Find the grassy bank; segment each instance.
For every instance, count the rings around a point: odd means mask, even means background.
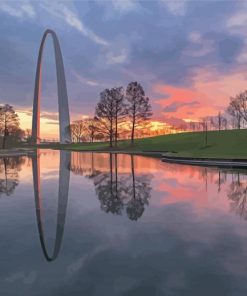
[[[155,151],[172,152],[177,156],[200,157],[225,158],[247,158],[247,130],[232,130],[228,131],[212,131],[208,132],[208,143],[206,147],[205,142],[205,134],[202,132],[185,133],[161,136],[142,139],[137,139],[133,147],[131,146],[129,141],[120,141],[117,148],[110,149],[116,151],[117,150],[129,152],[142,152]],[[87,151],[91,150],[96,151],[109,151],[109,143],[79,143],[81,144],[61,145],[46,145],[47,148],[66,149],[77,151]]]

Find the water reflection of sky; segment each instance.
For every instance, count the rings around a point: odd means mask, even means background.
[[[0,253],[0,295],[163,295],[244,295],[247,290],[247,247],[246,194],[247,177],[244,173],[162,163],[157,159],[138,156],[98,154],[84,153],[71,153],[71,163],[61,169],[70,171],[70,180],[66,218],[60,252],[54,261],[48,263],[43,256],[36,220],[37,206],[34,197],[32,160],[27,158],[0,160],[0,232],[1,236]],[[55,151],[42,151],[40,158],[40,194],[42,198],[42,215],[46,248],[51,255],[55,244],[59,176],[61,172],[60,153]]]

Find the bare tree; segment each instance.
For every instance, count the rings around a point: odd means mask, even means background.
[[[241,116],[239,112],[240,111],[238,111],[231,105],[229,105],[227,109],[227,111],[232,118],[232,127],[235,128],[235,127],[239,129],[241,128]]]
[[[111,89],[112,96],[114,101],[114,107],[115,115],[114,113],[115,127],[115,137],[114,135],[115,141],[115,146],[117,146],[118,134],[118,124],[121,123],[124,118],[126,114],[126,105],[124,102],[124,91],[123,87],[119,87]]]
[[[210,117],[210,124],[212,128],[213,126],[213,129],[218,129],[220,132],[223,128],[226,129],[227,129],[227,118],[222,115],[220,111],[217,116]]]
[[[218,129],[220,132],[222,125],[222,116],[220,110],[218,113],[218,117],[217,115],[218,119]]]
[[[9,135],[14,134],[19,128],[19,118],[14,109],[13,106],[9,105],[10,104],[5,104],[5,105],[0,107],[0,133],[2,134],[3,138],[2,145],[2,149],[4,149],[6,144],[6,141]]]
[[[74,137],[74,141],[78,142],[82,142],[81,141],[83,134],[83,133],[85,129],[85,125],[83,120],[77,120],[73,122],[70,126],[72,137],[73,139]]]
[[[233,97],[230,98],[230,102],[227,110],[229,114],[235,118],[237,122],[237,127],[240,128],[241,120],[244,122],[247,122],[247,90],[246,90]]]
[[[224,130],[227,130],[228,122],[227,118],[225,117],[223,117],[222,120],[222,128],[224,128]]]
[[[197,130],[196,129],[196,122],[190,121],[189,126],[190,126],[190,130],[193,131]]]
[[[150,118],[152,114],[151,110],[151,106],[149,102],[149,98],[145,97],[145,93],[141,85],[137,82],[131,82],[127,87],[126,93],[126,97],[128,104],[127,108],[128,114],[132,124],[131,133],[131,142],[133,145],[135,136],[135,130],[138,125],[139,125]]]
[[[201,125],[204,132],[205,148],[208,144],[208,126],[209,118],[207,117],[206,117],[202,118],[202,120]]]
[[[105,139],[105,134],[103,134],[103,133],[99,131],[99,128],[94,138],[95,140],[100,141],[104,141]]]
[[[96,117],[94,118],[89,118],[85,120],[86,131],[90,140],[90,142],[92,142],[93,143],[95,138],[97,138],[97,135],[96,137],[98,130],[98,121]]]
[[[97,104],[95,112],[96,117],[99,123],[99,131],[102,133],[106,134],[110,141],[110,147],[112,147],[114,132],[114,128],[115,108],[115,104],[111,89],[105,89],[104,91],[100,93],[100,102]]]

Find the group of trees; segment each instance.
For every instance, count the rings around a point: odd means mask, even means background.
[[[218,130],[218,131],[230,129],[240,129],[246,127],[247,123],[247,90],[242,92],[233,97],[230,97],[230,101],[228,106],[224,112],[220,112],[215,116],[208,116],[204,117],[197,121],[193,121],[186,123],[182,126],[180,126],[180,131],[204,131],[205,144],[207,147],[208,141],[208,131],[211,130]]]
[[[77,120],[73,122],[70,126],[72,138],[73,143],[74,142],[93,142],[96,140],[102,140],[104,139],[104,135],[98,131],[98,127],[97,126],[98,122],[96,117],[92,118],[88,118],[81,120]]]
[[[229,206],[230,212],[234,213],[242,218],[247,221],[247,182],[246,175],[237,171],[229,171],[225,170],[223,171],[219,170],[217,174],[218,174],[218,178],[214,178],[213,175],[216,173],[206,168],[201,168],[201,177],[205,182],[205,190],[208,191],[208,182],[213,182],[218,188],[218,192],[219,194],[223,188],[225,196],[225,191],[227,197],[229,201]]]
[[[136,130],[144,127],[152,115],[151,106],[149,102],[149,98],[145,95],[143,88],[139,82],[130,82],[125,91],[123,87],[117,87],[109,89],[106,89],[100,93],[100,100],[96,106],[95,111],[95,116],[92,118],[74,121],[71,125],[71,131],[73,140],[79,142],[83,140],[89,140],[92,142],[95,140],[102,140],[104,139],[109,141],[111,148],[114,142],[116,147],[119,138],[124,138],[128,132],[133,144],[136,134]]]
[[[222,115],[222,112],[217,112],[219,113],[215,116],[207,116],[202,118],[197,121],[191,121],[186,124],[178,126],[180,129],[180,131],[198,131],[205,130],[206,127],[208,131],[209,130],[216,130],[220,131],[222,130],[226,130],[230,127],[229,120],[226,115]]]
[[[247,123],[247,90],[241,92],[234,97],[230,97],[230,101],[225,113],[224,117],[220,111],[217,116],[211,117],[206,117],[202,119],[202,123],[201,124],[202,128],[205,132],[205,145],[207,145],[207,139],[208,137],[207,132],[209,129],[218,130],[226,130],[231,128],[234,129],[240,129],[245,127]]]
[[[74,121],[70,126],[72,138],[72,142],[82,142],[109,141],[110,147],[117,146],[118,139],[131,139],[132,145],[135,138],[161,134],[181,132],[182,131],[205,131],[205,141],[207,145],[207,132],[210,130],[224,130],[232,128],[240,129],[247,126],[247,90],[240,93],[230,99],[229,105],[224,112],[218,112],[217,116],[208,116],[195,121],[185,122],[179,125],[173,125],[166,124],[158,130],[152,130],[151,121],[152,112],[150,103],[140,83],[136,82],[130,82],[125,91],[124,87],[117,87],[103,90],[100,94],[100,99],[95,108],[95,112],[94,117]],[[15,143],[25,138],[27,142],[31,142],[31,130],[24,131],[20,128],[20,124],[18,116],[13,107],[8,104],[0,106],[0,144],[1,148],[6,148],[6,141]]]
[[[230,101],[228,107],[222,113],[221,111],[215,116],[207,116],[200,119],[196,121],[192,121],[187,123],[185,123],[179,126],[180,130],[188,131],[213,130],[217,130],[238,129],[245,128],[247,125],[247,89],[246,91],[241,92],[235,96],[230,97]]]
[[[208,126],[212,129],[224,130],[232,128],[233,129],[237,129],[244,128],[247,124],[247,90],[241,92],[234,97],[230,97],[230,101],[228,106],[225,112],[225,116],[224,117],[220,111],[217,116],[213,117],[207,117],[207,122]]]

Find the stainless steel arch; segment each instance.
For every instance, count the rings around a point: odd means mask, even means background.
[[[40,187],[40,165],[39,152],[37,149],[37,154],[32,157],[32,161],[33,181],[35,201],[36,215],[38,229],[41,247],[44,255],[47,261],[54,261],[57,257],[61,248],[63,237],[68,199],[70,172],[71,152],[67,151],[60,151],[59,179],[58,205],[57,210],[57,219],[56,232],[55,243],[53,251],[51,255],[49,255],[46,246],[45,239],[45,235],[43,223],[42,199]]]
[[[57,36],[54,31],[48,29],[45,31],[41,41],[38,57],[36,72],[34,94],[33,107],[32,130],[32,138],[34,143],[40,143],[40,101],[41,97],[42,75],[42,60],[44,45],[48,34],[50,34],[52,38],[55,55],[56,70],[57,80],[58,104],[59,118],[59,128],[60,142],[64,144],[67,143],[71,143],[71,135],[69,126],[70,122],[69,110],[66,83],[63,61],[62,55],[59,43]]]

